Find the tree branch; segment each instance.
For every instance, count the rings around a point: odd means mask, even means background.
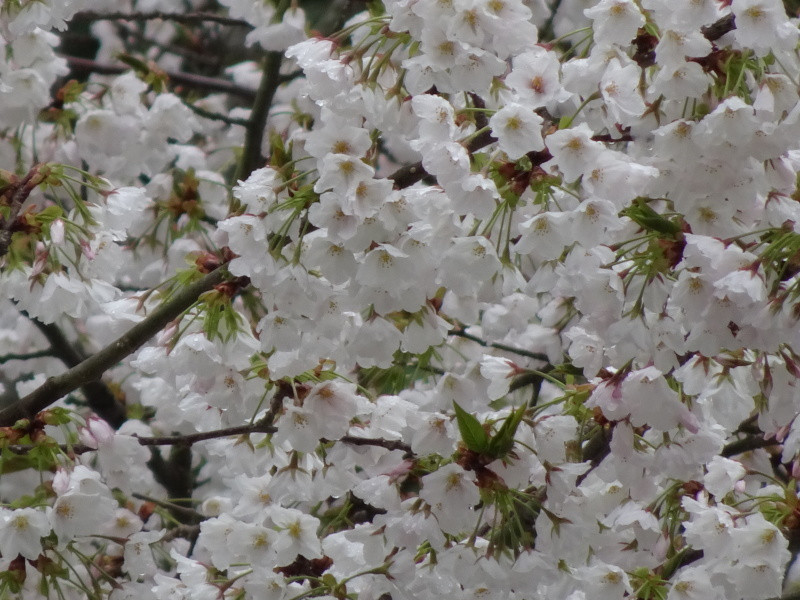
[[[151,447],[177,445],[190,446],[203,441],[253,433],[262,433],[271,434],[277,432],[277,427],[268,425],[261,421],[257,423],[192,434],[154,437],[143,437],[133,436],[141,446]],[[388,440],[380,438],[364,438],[347,435],[336,440],[320,439],[322,443],[339,442],[357,446],[370,446],[381,447],[391,450],[401,450],[410,454],[414,452],[409,445],[399,440]],[[84,444],[61,444],[57,447],[66,454],[79,455],[99,450]],[[13,454],[24,455],[34,449],[35,445],[12,444],[5,448]]]
[[[389,450],[401,450],[409,454],[413,454],[411,447],[407,444],[398,440],[390,440],[370,438],[363,438],[347,435],[337,440],[321,440],[324,441],[338,441],[352,445],[359,446],[373,446],[385,448]]]
[[[421,161],[418,162],[398,169],[387,177],[395,182],[396,189],[405,189],[431,175],[424,168]],[[474,152],[483,148],[498,140],[488,131],[484,131],[479,135],[471,139],[465,146],[468,152]],[[480,118],[486,118],[482,115],[479,115]]]
[[[117,429],[128,419],[124,408],[117,400],[114,394],[104,382],[98,380],[87,383],[80,388],[89,406],[98,416]],[[20,312],[33,323],[45,337],[50,344],[49,354],[57,358],[69,368],[73,368],[88,358],[86,354],[74,346],[67,338],[59,327],[54,324],[46,324],[28,315],[26,311]]]
[[[236,179],[244,181],[252,172],[260,167],[263,160],[261,148],[268,115],[276,92],[281,83],[280,72],[283,57],[281,53],[272,51],[267,53],[261,80],[252,109],[246,133],[245,143]]]
[[[169,300],[162,304],[147,317],[114,342],[61,375],[49,378],[38,388],[14,404],[0,412],[0,426],[11,426],[19,419],[32,417],[61,398],[88,383],[99,379],[103,373],[134,352],[152,337],[194,304],[200,295],[222,282],[228,273],[225,268],[219,268],[195,282],[176,292]]]
[[[205,518],[201,513],[191,508],[155,498],[139,493],[134,492],[132,495],[133,497],[144,501],[149,502],[167,509],[174,513],[177,512],[182,514],[189,518],[201,520]]]
[[[765,439],[762,433],[758,435],[748,436],[731,442],[725,445],[721,452],[721,456],[728,458],[740,454],[757,449],[771,446],[780,445],[779,441],[773,438],[769,439]]]
[[[499,343],[490,343],[478,337],[466,332],[463,327],[458,327],[450,331],[450,335],[470,340],[484,347],[489,347],[508,352],[547,363],[549,363],[549,359],[547,355],[542,353],[536,353]]]
[[[201,90],[228,93],[234,95],[251,102],[255,99],[256,94],[253,90],[241,87],[228,80],[172,71],[163,71],[172,82]],[[95,73],[107,75],[121,74],[131,70],[131,66],[102,63],[92,60],[66,55],[59,55],[65,59],[72,71]]]
[[[154,20],[172,21],[180,24],[193,25],[211,22],[234,27],[246,27],[252,29],[252,25],[246,21],[206,12],[184,13],[171,13],[159,11],[126,13],[127,12],[117,12],[101,13],[93,11],[81,11],[73,16],[69,21],[76,22],[88,22],[108,20],[121,20],[139,22]]]
[[[190,446],[198,442],[213,439],[238,435],[243,435],[251,433],[274,433],[278,428],[259,422],[257,423],[232,427],[192,434],[170,436],[152,437],[136,437],[140,445],[147,446],[178,445],[183,445]]]
[[[13,232],[20,210],[32,191],[48,178],[50,174],[50,167],[44,164],[35,164],[21,180],[14,180],[0,190],[0,206],[7,207],[8,217],[0,217],[0,259],[6,255],[11,244]]]
[[[0,355],[0,364],[3,364],[13,360],[18,360],[22,361],[46,357],[56,357],[51,349],[47,350],[43,350],[26,353],[9,353],[4,355]]]
[[[245,127],[249,127],[250,121],[247,119],[241,119],[210,111],[197,106],[189,102],[182,103],[193,112],[199,116],[206,119],[219,121],[229,125],[236,125]]]
[[[703,27],[701,27],[701,32],[708,41],[713,42],[715,41],[736,28],[734,14],[730,13],[711,24]]]

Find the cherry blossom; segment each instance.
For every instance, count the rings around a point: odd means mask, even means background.
[[[335,2],[319,15],[302,3],[240,0],[8,0],[0,6],[0,499],[0,597],[276,600],[410,598],[715,600],[775,598],[796,578],[795,544],[800,526],[800,336],[800,209],[800,106],[797,20],[776,0],[388,0],[366,3]]]

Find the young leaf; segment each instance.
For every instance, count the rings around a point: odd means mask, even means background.
[[[510,452],[514,444],[514,436],[527,408],[525,403],[506,418],[495,436],[491,440],[488,445],[487,453],[496,458],[503,458]]]
[[[461,436],[468,449],[478,453],[482,453],[486,452],[489,446],[489,438],[480,422],[472,414],[468,413],[454,401],[455,414]]]

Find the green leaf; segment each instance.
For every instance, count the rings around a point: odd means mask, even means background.
[[[36,220],[40,223],[44,224],[47,223],[51,223],[57,219],[62,218],[64,214],[63,210],[59,206],[55,205],[52,205],[45,208],[36,215]]]
[[[224,309],[223,305],[216,303],[210,303],[206,309],[204,315],[204,319],[203,328],[207,335],[209,340],[212,340],[218,337],[220,333],[219,328],[221,315]]]
[[[514,443],[514,438],[516,431],[524,415],[528,405],[524,404],[506,418],[497,433],[490,441],[488,447],[488,454],[497,458],[503,458],[512,450]]]
[[[454,406],[457,422],[461,436],[468,449],[480,454],[484,453],[488,450],[490,441],[488,436],[480,423],[475,416],[463,410],[457,402],[453,402]]]
[[[150,70],[149,66],[143,61],[131,55],[123,53],[117,54],[117,59],[141,73],[148,73]]]
[[[681,232],[681,227],[676,223],[667,219],[658,213],[645,203],[639,202],[622,212],[643,228],[647,230],[674,236]]]

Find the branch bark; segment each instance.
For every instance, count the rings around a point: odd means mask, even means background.
[[[104,382],[98,380],[87,383],[80,387],[90,408],[101,418],[111,425],[114,429],[118,429],[127,419],[125,409],[117,400],[113,393]],[[73,368],[88,358],[84,352],[70,342],[59,327],[53,324],[45,324],[29,316],[25,311],[21,311],[39,330],[45,337],[50,344],[49,354],[57,358],[69,368]]]
[[[707,40],[713,42],[722,37],[729,32],[734,30],[736,28],[734,15],[731,13],[711,24],[703,27],[701,27],[701,32]]]
[[[142,21],[159,20],[170,21],[187,25],[192,25],[210,22],[233,27],[246,27],[252,29],[252,25],[246,21],[206,12],[184,13],[171,13],[159,11],[126,13],[122,12],[101,13],[92,11],[81,11],[73,16],[69,21],[78,22],[89,22],[107,20]]]
[[[63,374],[47,379],[44,384],[14,404],[0,412],[0,426],[10,426],[20,419],[31,418],[61,398],[90,382],[98,380],[103,373],[134,352],[152,337],[194,304],[200,295],[224,281],[227,271],[223,268],[219,268],[195,282],[178,291],[167,301],[161,305],[142,321],[107,347],[81,362]]]
[[[228,93],[234,95],[251,102],[256,98],[256,92],[250,89],[241,87],[228,80],[172,71],[164,71],[172,82],[201,90]],[[66,60],[71,70],[76,71],[91,72],[108,75],[120,74],[132,70],[131,66],[102,63],[92,60],[66,55],[59,55]]]
[[[7,208],[8,217],[0,216],[0,258],[4,257],[8,252],[12,240],[13,230],[22,207],[32,191],[48,178],[50,174],[50,167],[45,164],[35,164],[22,180],[14,181],[0,190],[0,206]]]
[[[263,159],[261,148],[269,111],[272,106],[274,96],[281,82],[280,71],[283,55],[278,52],[268,52],[266,58],[259,88],[255,98],[246,133],[245,144],[237,175],[238,180],[245,180],[254,170],[258,169]]]

